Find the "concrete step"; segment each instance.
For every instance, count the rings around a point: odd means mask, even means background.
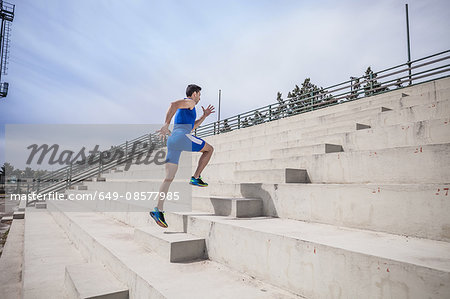
[[[263,131],[267,135],[279,133],[289,128],[301,128],[310,131],[315,129],[328,128],[332,128],[336,124],[340,124],[344,125],[350,121],[354,123],[365,123],[369,122],[368,125],[370,125],[370,120],[380,113],[392,110],[386,107],[372,107],[365,109],[360,109],[359,107],[355,110],[344,111],[346,113],[332,114],[328,114],[314,118],[308,118],[299,120],[294,122],[292,121],[281,122],[276,126],[272,125],[265,128],[265,130],[257,130],[252,134],[247,134],[249,137],[260,136]]]
[[[280,158],[294,156],[302,156],[309,155],[322,154],[338,152],[343,152],[343,147],[340,145],[324,143],[325,144],[318,144],[306,146],[301,146],[282,149],[272,150],[271,155],[272,158]]]
[[[23,298],[22,293],[22,277],[24,253],[24,240],[25,220],[14,220],[11,224],[7,238],[3,248],[2,247],[0,262],[0,285],[2,298]]]
[[[208,255],[211,260],[226,264],[238,271],[242,271],[308,298],[376,298],[380,297],[411,298],[447,298],[450,294],[450,243],[398,236],[389,234],[342,228],[327,225],[275,218],[260,218],[237,220],[226,217],[202,215],[199,212],[179,215],[179,222],[186,221],[186,231],[206,238]]]
[[[202,172],[205,177],[211,176],[220,181],[231,182],[234,177],[234,171],[247,171],[247,174],[241,173],[238,181],[246,183],[254,182],[258,183],[265,182],[275,178],[277,182],[283,182],[282,173],[278,171],[273,174],[268,174],[265,181],[258,180],[265,177],[259,172],[273,169],[279,169],[285,167],[294,167],[307,170],[310,182],[317,183],[367,183],[371,182],[384,183],[446,183],[450,181],[450,173],[446,167],[449,163],[450,144],[427,145],[416,147],[404,147],[372,151],[360,151],[324,154],[277,159],[270,159],[240,162],[231,167],[224,164],[211,164]],[[217,168],[222,170],[220,177],[216,174]],[[257,182],[252,178],[258,178]]]
[[[212,213],[216,215],[236,217],[251,217],[262,216],[262,200],[258,198],[246,198],[226,197],[204,196],[193,196],[193,203],[192,207],[194,210]]]
[[[13,216],[4,216],[2,217],[0,222],[2,223],[10,221],[13,221],[14,217],[13,219]]]
[[[329,135],[319,136],[311,140],[298,139],[285,142],[278,144],[279,150],[302,146],[308,146],[319,142],[324,143],[329,143],[342,144],[344,151],[369,150],[376,150],[397,147],[450,143],[450,118],[444,118],[435,120],[406,123],[383,127],[373,128],[365,130],[346,133],[340,133]],[[214,154],[218,154],[216,150]]]
[[[111,274],[102,264],[83,263],[85,264],[71,265],[66,266],[65,275],[65,287],[67,292],[68,298],[79,299],[89,298],[108,299],[129,299],[129,294],[128,289]]]
[[[23,211],[15,211],[13,214],[13,219],[24,219],[25,217],[25,212]]]
[[[158,191],[160,186],[163,181],[159,179],[136,179],[132,177],[128,178],[124,177],[123,179],[112,179],[105,182],[98,183],[94,182],[86,183],[87,186],[89,190],[108,191],[129,192],[152,191]],[[181,187],[185,187],[191,189],[192,187],[189,183],[190,177],[183,179],[175,178],[173,181],[171,186]]]
[[[328,115],[312,119],[308,118],[299,120],[296,122],[289,122],[284,119],[279,121],[279,123],[274,122],[270,122],[263,125],[259,125],[254,127],[264,126],[252,133],[236,130],[233,135],[223,134],[215,136],[215,140],[207,140],[210,144],[220,145],[221,143],[236,142],[240,140],[247,139],[254,137],[258,137],[278,134],[282,132],[288,132],[296,128],[301,131],[308,130],[312,130],[324,128],[331,128],[336,124],[344,124],[349,121],[361,123],[374,127],[398,123],[398,121],[404,122],[408,122],[448,117],[448,113],[450,110],[450,100],[444,100],[439,102],[429,103],[423,103],[410,107],[406,107],[399,110],[391,110],[387,111],[381,107],[368,109],[356,112],[351,112],[343,116],[335,117]]]
[[[351,110],[364,109],[385,106],[398,110],[399,109],[416,105],[450,99],[449,79],[445,78],[434,82],[430,82],[415,86],[411,88],[407,88],[391,91],[387,93],[377,95],[359,99],[354,101],[345,102],[341,104],[311,112],[305,113],[304,116],[309,116],[314,118],[331,113],[343,112]],[[301,118],[301,116],[295,116],[291,118],[293,122],[295,117]]]
[[[21,212],[25,211],[27,202],[26,200],[20,200],[18,208],[18,211]]]
[[[362,123],[370,126],[370,119],[376,118],[376,115],[385,111],[380,108],[371,108],[364,110],[358,110],[358,113],[348,111],[343,115],[325,115],[327,116],[312,119],[308,118],[299,120],[295,122],[284,122],[285,119],[256,126],[254,127],[265,126],[252,132],[245,132],[245,134],[240,134],[238,129],[233,136],[228,136],[225,134],[220,134],[221,138],[216,140],[214,144],[226,143],[232,141],[236,142],[242,139],[246,139],[254,137],[258,137],[278,134],[296,128],[301,132],[306,132],[323,129],[331,129],[341,125],[341,126],[350,125],[352,129],[355,123]]]
[[[142,246],[134,241],[134,228],[111,219],[99,213],[91,212],[65,213],[63,205],[69,203],[52,202],[49,206],[55,219],[64,229],[75,244],[88,259],[105,264],[112,273],[121,281],[125,282],[129,289],[131,298],[262,298],[298,298],[298,296],[282,289],[252,278],[248,275],[239,273],[224,265],[209,260],[184,263],[170,263],[152,251],[145,250]]]
[[[233,179],[237,181],[246,183],[251,182],[262,182],[285,183],[308,183],[310,182],[307,171],[304,169],[280,168],[274,168],[272,169],[244,170],[239,170],[235,171]]]
[[[204,260],[206,256],[205,239],[197,237],[193,235],[171,229],[170,227],[163,230],[155,224],[154,226],[136,228],[134,234],[134,240],[146,248],[154,252],[166,260],[173,263],[178,262],[184,262],[196,260]]]
[[[450,184],[305,184],[246,184],[211,182],[209,188],[198,190],[193,196],[213,197],[226,196],[261,198],[262,204],[262,215],[312,222],[323,223],[341,227],[347,227],[443,241],[450,242],[450,235],[448,228],[450,224],[450,219],[447,214],[450,209],[449,194]]]
[[[218,151],[227,150],[251,146],[257,146],[265,144],[273,144],[307,137],[310,138],[326,134],[343,133],[354,129],[350,128],[346,130],[341,129],[333,132],[333,127],[340,124],[331,122],[323,127],[320,125],[304,125],[286,124],[285,127],[277,127],[278,132],[272,133],[268,133],[264,130],[259,131],[259,135],[255,136],[250,136],[243,131],[240,133],[236,130],[236,135],[229,139],[223,138],[220,134],[213,140],[206,140]],[[450,111],[450,100],[436,103],[437,104],[420,105],[395,111],[394,110],[381,113],[361,123],[371,125],[372,128],[390,126],[398,124],[448,118]],[[358,122],[353,117],[348,121]],[[309,133],[304,136],[302,135],[305,131]],[[331,131],[326,131],[329,127]],[[219,140],[218,136],[222,137]]]
[[[36,202],[35,204],[35,208],[38,209],[46,209],[47,207],[47,206],[46,202]]]
[[[259,139],[251,139],[237,144],[233,144],[228,147],[233,149],[226,150],[225,147],[219,146],[219,149],[216,149],[211,159],[210,163],[223,163],[229,161],[241,161],[267,158],[271,157],[271,152],[274,147],[280,148],[276,143],[283,142],[287,142],[291,140],[300,140],[304,142],[306,140],[310,141],[315,140],[315,136],[319,136],[335,134],[344,134],[366,129],[363,124],[361,124],[351,121],[344,125],[340,126],[335,126],[325,129],[316,129],[309,131],[297,131],[293,130],[271,138],[273,136],[264,136]],[[193,164],[196,164],[200,156],[193,156]],[[259,149],[254,150],[255,146]]]
[[[128,180],[132,179],[141,180],[139,179],[152,180],[157,180],[162,182],[165,177],[165,168],[164,166],[157,170],[145,169],[130,169],[129,171],[117,174],[118,173],[112,174],[105,174],[105,181],[114,181],[126,179]],[[188,174],[185,176],[190,176],[193,174],[192,167],[188,169],[178,169],[177,174]]]
[[[248,146],[249,143],[243,144],[241,148],[221,151],[216,149],[209,164],[222,163],[229,161],[243,161],[264,159],[268,159],[274,157],[279,157],[280,152],[290,152],[292,148],[315,146],[319,143],[332,143],[342,145],[344,151],[375,150],[397,147],[450,143],[450,118],[445,118],[436,120],[415,122],[363,130],[359,130],[352,132],[329,134],[308,139],[300,138],[282,142],[277,142],[278,138],[276,136],[271,142],[270,138],[266,139],[253,140],[253,146]],[[197,163],[198,159],[193,160],[193,164]],[[274,151],[277,156],[271,156]],[[231,144],[233,148],[236,146]]]
[[[302,133],[296,136],[298,136],[298,137],[311,139],[317,136],[329,135],[339,133],[344,133],[357,131],[361,130],[370,129],[371,127],[368,123],[354,122],[353,123],[346,125],[339,126],[335,126],[328,128],[316,128],[307,132]]]
[[[66,265],[78,264],[87,262],[82,257],[77,249],[58,225],[50,214],[45,210],[37,210],[31,207],[26,210],[27,216],[25,220],[24,249],[24,254],[22,280],[22,298],[27,299],[31,299],[64,298],[65,294],[64,282]]]
[[[247,217],[262,216],[262,203],[260,199],[256,198],[228,197],[212,196],[199,196],[193,197],[190,193],[189,195],[183,194],[184,197],[190,196],[192,200],[192,205],[181,211],[189,211],[193,209],[201,211],[206,211],[218,215],[237,217]],[[102,212],[106,214],[117,212],[146,212],[145,220],[141,222],[130,221],[130,219],[116,218],[133,226],[142,226],[147,225],[152,222],[147,215],[156,205],[156,201],[139,201],[119,199],[115,200],[100,200],[97,195],[96,201],[90,197],[84,196],[90,200],[81,200],[81,195],[92,195],[101,191],[78,191],[68,190],[66,194],[70,194],[70,199],[82,205],[86,208]],[[165,210],[174,211],[169,201],[165,201]]]
[[[386,94],[382,94],[344,103],[323,109],[305,113],[306,114],[287,118],[287,121],[295,122],[297,118],[309,117],[313,118],[333,116],[337,113],[345,113],[348,111],[357,112],[366,109],[380,107],[389,107],[390,109],[397,110],[418,105],[433,103],[450,99],[450,87],[441,85],[440,87],[432,86],[433,82],[427,87],[425,83],[421,88],[422,90],[418,91],[416,86],[411,89],[399,91],[392,91]]]

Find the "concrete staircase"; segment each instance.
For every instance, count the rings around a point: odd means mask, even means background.
[[[205,138],[216,150],[202,176],[210,185],[206,188],[191,187],[186,181],[198,162],[199,154],[183,156],[188,163],[181,165],[173,187],[188,199],[179,211],[168,209],[177,205],[168,202],[166,217],[169,229],[159,228],[147,214],[156,202],[121,198],[114,200],[98,200],[98,193],[157,192],[164,175],[164,167],[151,165],[133,165],[127,172],[119,168],[65,192],[67,196],[97,196],[97,200],[46,202],[46,209],[34,209],[26,218],[25,245],[37,259],[44,237],[34,239],[34,244],[27,245],[27,239],[43,218],[59,232],[65,233],[72,258],[56,259],[53,269],[61,275],[58,286],[67,296],[78,297],[87,293],[112,298],[116,293],[135,298],[450,298],[450,175],[450,77],[411,87],[259,125]],[[24,281],[24,297],[40,298],[27,289],[31,275],[26,275]],[[110,277],[111,286],[93,277]],[[25,271],[33,269],[32,261],[25,259]]]

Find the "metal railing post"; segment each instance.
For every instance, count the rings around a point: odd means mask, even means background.
[[[69,186],[69,169],[66,170],[65,188],[67,189]]]
[[[98,174],[98,176],[100,176],[101,170],[102,159],[102,155],[100,152],[99,159]]]
[[[373,79],[373,73],[371,73],[369,74],[370,84],[370,90],[369,95],[370,95],[374,94],[373,89],[373,82],[372,77]]]
[[[72,175],[72,162],[70,163],[69,172],[68,181],[69,185],[71,185]]]

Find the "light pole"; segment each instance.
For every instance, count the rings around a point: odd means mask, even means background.
[[[219,102],[218,109],[218,122],[220,122],[220,117],[221,101],[221,91],[219,88],[218,98]]]
[[[409,4],[405,4],[406,16],[407,37],[408,56],[408,65],[409,71],[408,69],[409,77],[409,85],[413,84],[412,83],[411,72],[411,58],[410,41],[409,24],[408,5]]]

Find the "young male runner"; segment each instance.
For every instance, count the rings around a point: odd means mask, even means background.
[[[165,195],[168,191],[177,171],[179,159],[182,151],[203,152],[199,160],[197,168],[189,183],[196,186],[205,187],[209,185],[201,179],[201,173],[211,158],[214,148],[202,139],[192,135],[191,132],[197,128],[204,120],[208,116],[214,112],[214,106],[210,105],[205,109],[202,105],[203,113],[202,117],[196,120],[196,113],[195,106],[200,101],[201,87],[193,84],[187,86],[186,93],[187,98],[172,102],[167,112],[165,122],[162,128],[158,132],[162,138],[170,135],[167,141],[167,154],[165,166],[166,174],[165,178],[159,189],[161,195],[157,205],[154,210],[150,212],[150,216],[154,219],[159,226],[166,228],[168,226],[164,218],[163,209]],[[175,113],[174,128],[172,134],[168,128]]]

